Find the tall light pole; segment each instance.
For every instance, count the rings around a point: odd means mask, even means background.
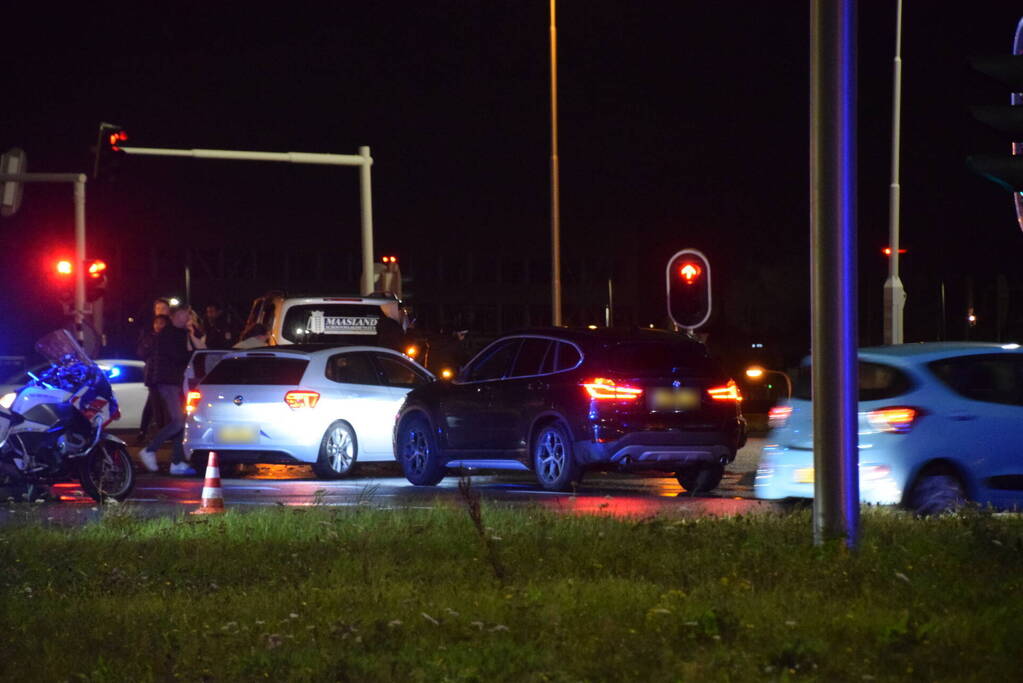
[[[899,273],[900,223],[900,138],[901,116],[901,72],[902,0],[897,0],[896,44],[893,71],[892,146],[890,198],[889,245],[891,252],[889,256],[889,274],[884,286],[884,344],[902,344],[904,340],[903,326],[906,295]]]
[[[551,77],[551,247],[552,269],[552,325],[557,326],[562,325],[560,251],[560,203],[557,112],[557,57],[555,0],[550,0],[550,55]]]

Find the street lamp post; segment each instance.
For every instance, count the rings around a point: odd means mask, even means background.
[[[893,71],[892,148],[891,169],[889,239],[889,274],[884,286],[884,344],[902,344],[904,340],[903,322],[906,293],[899,274],[900,236],[900,140],[901,114],[901,70],[902,0],[897,1],[896,44]]]
[[[556,0],[550,0],[550,40],[551,100],[551,246],[552,268],[552,324],[559,327],[562,323],[560,261],[560,201],[559,178],[557,89]]]

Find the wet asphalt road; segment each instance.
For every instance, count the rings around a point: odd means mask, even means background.
[[[567,513],[642,516],[658,514],[697,516],[745,514],[776,509],[774,504],[753,500],[751,485],[764,439],[752,438],[729,467],[719,488],[708,495],[692,496],[685,492],[674,478],[660,473],[636,474],[589,472],[575,494],[558,494],[541,491],[530,473],[473,473],[471,483],[484,500],[510,505],[538,505]],[[370,505],[383,508],[426,507],[461,502],[457,476],[448,477],[437,487],[414,487],[405,479],[396,463],[362,463],[350,477],[336,481],[317,480],[307,466],[252,466],[236,477],[221,479],[226,507],[247,509],[259,506]],[[141,516],[177,516],[199,508],[203,478],[186,478],[140,472],[129,505]],[[39,504],[10,504],[0,507],[0,524],[32,519],[74,524],[98,518],[104,512],[74,484],[58,484],[53,491],[57,500]],[[162,465],[166,468],[167,453],[160,453]]]

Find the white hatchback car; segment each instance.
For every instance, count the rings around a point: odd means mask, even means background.
[[[361,346],[325,348],[321,346],[290,345],[229,353],[211,369],[198,386],[188,393],[184,449],[199,473],[204,471],[209,452],[214,450],[223,465],[259,463],[311,464],[318,477],[335,478],[348,474],[357,461],[393,461],[392,434],[396,414],[409,390],[435,380],[432,374],[409,358],[386,348]]]

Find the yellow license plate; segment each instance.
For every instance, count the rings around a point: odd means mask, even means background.
[[[220,443],[229,444],[250,444],[258,442],[258,428],[250,425],[226,425],[219,428],[216,433],[216,441]]]
[[[814,482],[814,468],[802,468],[795,470],[794,477],[796,482],[805,484]]]
[[[654,390],[651,395],[652,409],[662,411],[683,411],[698,408],[700,404],[700,394],[695,388],[682,388],[674,389],[660,388]]]

